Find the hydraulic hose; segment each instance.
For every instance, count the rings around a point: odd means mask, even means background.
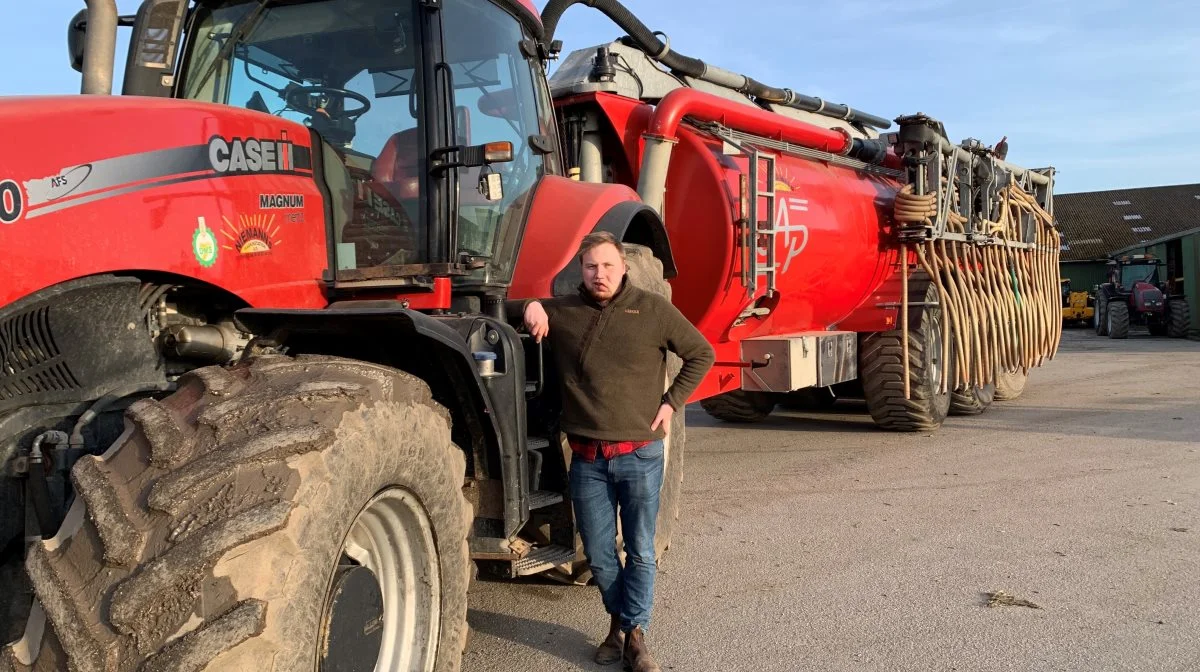
[[[675,72],[735,90],[761,101],[777,104],[882,129],[890,128],[891,124],[889,120],[862,112],[841,104],[832,104],[817,98],[795,93],[789,89],[770,86],[743,75],[710,65],[702,61],[671,50],[669,42],[665,43],[652,31],[617,0],[550,0],[542,14],[545,42],[551,42],[562,14],[572,5],[581,4],[597,9],[614,21],[628,36],[633,45]]]
[[[26,485],[28,505],[32,506],[39,529],[39,533],[44,539],[52,536],[56,528],[51,508],[49,490],[47,482],[45,467],[46,456],[42,449],[43,442],[53,445],[65,445],[68,440],[67,433],[51,429],[35,437],[30,454],[30,465]]]

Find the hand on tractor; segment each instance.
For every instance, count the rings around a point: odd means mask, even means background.
[[[526,307],[524,311],[524,324],[527,330],[534,338],[536,342],[540,343],[549,333],[548,315],[540,302],[536,301],[532,301]]]
[[[660,425],[664,426],[668,436],[670,431],[670,424],[674,413],[674,409],[671,405],[664,403],[661,406],[651,425],[651,430],[656,431]]]

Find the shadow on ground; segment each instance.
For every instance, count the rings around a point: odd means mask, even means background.
[[[553,623],[475,609],[468,609],[468,622],[472,630],[472,641],[468,644],[464,670],[470,670],[470,655],[473,650],[478,650],[475,641],[481,633],[525,647],[544,652],[574,666],[593,667],[591,657],[598,642],[593,640],[578,630]]]

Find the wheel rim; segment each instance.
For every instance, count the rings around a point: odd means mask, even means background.
[[[353,523],[342,549],[342,564],[348,560],[373,572],[382,594],[382,638],[375,667],[376,672],[426,672],[433,669],[440,624],[440,572],[432,525],[427,513],[415,495],[403,488],[393,487],[378,494],[365,506]],[[339,611],[332,609],[333,601],[328,597],[323,631],[334,631],[331,622],[339,617]],[[337,652],[330,650],[322,665],[323,669],[336,668],[335,659]]]
[[[931,346],[927,354],[928,367],[932,381],[934,394],[939,394],[941,389],[943,377],[942,346],[942,327],[940,318],[936,318],[930,321]]]

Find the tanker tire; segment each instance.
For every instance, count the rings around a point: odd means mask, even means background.
[[[806,411],[825,411],[831,409],[836,403],[839,398],[832,387],[812,387],[781,394],[776,397],[779,406],[787,410]]]
[[[950,414],[960,416],[977,415],[986,410],[992,403],[995,397],[996,386],[993,382],[983,386],[972,386],[969,391],[962,388],[956,389],[951,396]]]
[[[1128,305],[1124,303],[1111,303],[1106,310],[1106,331],[1110,339],[1125,339],[1128,337],[1130,318]]]
[[[424,526],[427,564],[401,565],[429,569],[400,600],[418,599],[414,631],[424,634],[429,670],[459,670],[466,633],[466,600],[470,571],[466,538],[473,514],[461,492],[466,460],[450,439],[448,412],[433,401],[424,381],[382,366],[336,358],[270,356],[232,368],[207,367],[182,376],[177,393],[161,401],[139,401],[127,410],[125,431],[103,456],[81,458],[72,471],[78,497],[56,538],[32,546],[25,564],[37,598],[23,638],[0,651],[0,669],[143,670],[315,670],[334,571],[343,560],[343,544],[358,514],[388,496],[405,498]],[[386,561],[396,546],[356,556]],[[422,579],[429,585],[425,608],[420,604]],[[421,550],[416,541],[403,547],[410,555]]]
[[[680,513],[686,449],[686,406],[673,413],[669,435],[665,440],[663,485],[660,491],[660,506],[657,518],[655,539],[656,559],[659,563],[670,546]],[[642,289],[671,301],[672,288],[664,277],[662,262],[654,256],[650,248],[641,245],[624,243],[630,283]],[[682,360],[673,353],[667,352],[667,379],[664,383],[664,392],[682,368]]]
[[[769,393],[741,390],[735,390],[705,399],[700,402],[704,411],[713,418],[726,422],[735,423],[753,423],[761,421],[768,417],[776,405],[775,399]]]
[[[1009,401],[1017,399],[1022,393],[1028,381],[1028,373],[1018,368],[1008,371],[1002,371],[997,377],[994,394],[994,400],[1001,401]]]
[[[939,392],[941,376],[947,373],[946,366],[939,366],[941,342],[941,310],[937,305],[927,305],[913,308],[920,311],[920,320],[910,320],[909,342],[910,398],[905,399],[903,355],[905,345],[900,329],[860,335],[859,368],[867,407],[874,421],[880,428],[891,431],[931,431],[940,427],[949,413],[951,401],[950,394]],[[936,289],[930,284],[923,295],[925,303],[935,303],[937,299]],[[926,356],[932,353],[937,359]]]
[[[1191,325],[1189,304],[1183,299],[1171,299],[1167,304],[1169,319],[1167,327],[1167,336],[1171,338],[1187,338]]]

